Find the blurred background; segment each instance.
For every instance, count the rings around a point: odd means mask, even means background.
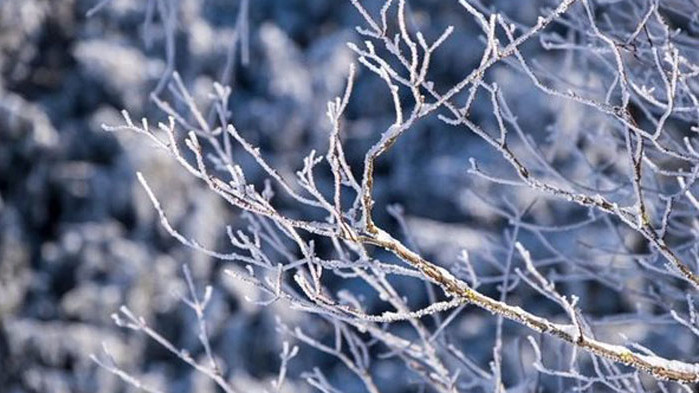
[[[112,0],[88,18],[85,14],[98,3],[90,0],[4,0],[0,2],[0,308],[0,392],[118,392],[134,390],[95,365],[88,355],[100,353],[103,341],[124,368],[169,392],[215,391],[182,362],[142,336],[119,329],[109,317],[122,303],[149,320],[159,331],[181,347],[198,350],[194,314],[175,295],[184,291],[181,264],[188,263],[198,284],[215,286],[214,301],[210,311],[214,346],[244,391],[262,391],[278,371],[282,339],[275,332],[275,315],[282,313],[290,324],[301,314],[278,307],[273,311],[251,306],[242,299],[248,288],[221,274],[221,265],[180,245],[161,229],[152,206],[135,179],[136,170],[143,171],[178,229],[212,247],[225,239],[225,224],[236,224],[236,213],[140,135],[103,132],[101,124],[122,124],[120,111],[128,108],[134,120],[147,115],[153,124],[166,118],[148,98],[166,69],[165,32],[157,11],[147,27],[148,2],[137,0]],[[280,171],[293,175],[310,149],[325,150],[330,126],[325,115],[327,101],[342,93],[353,57],[345,43],[358,39],[353,27],[363,22],[348,0],[252,1],[249,6],[249,59],[245,65],[237,55],[232,76],[231,116],[239,130],[260,146]],[[454,244],[476,241],[462,223],[467,213],[458,207],[469,151],[468,134],[449,131],[436,123],[419,125],[379,168],[379,203],[400,202],[415,215],[434,221],[438,233],[445,221],[459,223],[461,239],[454,238]],[[222,77],[242,2],[229,0],[182,0],[177,3],[176,68],[196,98],[206,100],[214,81]],[[347,115],[353,119],[344,131],[352,161],[359,165],[364,151],[393,120],[392,103],[383,82],[362,71]],[[471,19],[459,14],[459,4],[428,1],[430,12],[421,11],[413,16],[433,40],[450,23],[467,30]],[[448,42],[433,63],[438,73],[460,75],[477,60],[476,49],[459,39]],[[291,369],[323,368],[334,380],[357,384],[335,360],[306,348]],[[250,160],[245,173],[259,181],[262,175]],[[375,12],[379,3],[367,6]]]
[[[90,360],[90,354],[100,354],[104,343],[123,367],[148,383],[169,392],[215,392],[213,384],[147,338],[116,326],[109,316],[125,303],[177,346],[201,354],[193,313],[177,297],[186,291],[181,265],[189,264],[197,286],[212,285],[215,293],[208,313],[214,349],[242,393],[263,391],[277,375],[284,334],[277,332],[276,317],[291,326],[307,323],[305,314],[276,305],[261,309],[243,300],[255,291],[221,273],[225,264],[187,249],[164,232],[146,195],[135,179],[136,170],[144,173],[176,228],[212,248],[225,246],[225,225],[240,225],[240,216],[140,135],[102,131],[101,124],[122,124],[121,109],[128,109],[134,120],[146,115],[152,124],[166,119],[149,98],[167,69],[166,29],[153,1],[111,0],[100,7],[92,0],[0,0],[0,393],[136,392]],[[230,108],[234,124],[285,175],[293,176],[310,150],[326,151],[329,126],[326,103],[343,92],[353,55],[345,43],[363,41],[353,28],[364,23],[348,0],[251,0],[243,12],[240,0],[178,0],[170,4],[177,16],[172,62],[197,101],[206,103],[214,81],[227,80],[232,89]],[[446,125],[434,118],[417,123],[379,163],[376,182],[377,216],[381,225],[400,235],[402,228],[386,209],[403,213],[414,243],[424,255],[448,266],[464,250],[496,259],[508,220],[472,193],[474,184],[482,197],[503,189],[474,179],[467,172],[471,156],[484,166],[502,163],[495,153],[469,132]],[[434,41],[449,24],[455,27],[454,35],[434,54],[430,78],[445,87],[460,80],[479,62],[483,45],[475,22],[456,1],[410,0],[409,24]],[[493,70],[494,77],[507,90],[522,125],[557,147],[552,157],[563,163],[579,139],[575,129],[584,112],[537,94],[525,78],[500,66]],[[393,121],[393,104],[384,81],[360,68],[343,135],[350,164],[360,169],[364,152]],[[290,363],[289,393],[313,391],[297,377],[300,372],[319,367],[333,384],[349,392],[362,391],[361,385],[336,359],[302,345],[299,356]],[[483,312],[467,311],[455,326],[456,336],[473,359],[486,367],[492,353],[492,318]],[[591,313],[624,312],[629,302],[596,285],[580,297]],[[517,22],[531,26],[551,1],[503,1],[491,2]],[[385,392],[418,392],[422,388],[413,377],[396,378],[400,369],[388,360],[378,364],[377,378],[387,382]],[[542,202],[530,211],[543,222],[587,217],[584,209]],[[490,199],[493,204],[531,206],[532,192],[521,189]],[[533,44],[525,52],[544,64],[557,64],[565,58]],[[494,125],[488,99],[478,101],[470,112],[476,121]],[[264,176],[249,158],[240,159],[250,181],[259,184]],[[573,248],[574,236],[551,236],[551,242]],[[644,341],[653,333],[642,329],[626,333]],[[366,7],[376,16],[382,2],[367,0]],[[545,130],[553,123],[568,131],[551,136]],[[396,283],[396,288],[410,292],[415,282]],[[247,15],[245,29],[235,29],[242,12]],[[599,146],[599,157],[614,155],[608,146]],[[292,202],[280,200],[281,210],[295,211]],[[426,291],[421,290],[414,304],[427,302]],[[333,180],[326,175],[318,180],[325,188]],[[320,335],[332,327],[315,326]],[[231,60],[231,45],[236,42],[236,53]],[[554,31],[564,34],[566,29],[555,25]]]

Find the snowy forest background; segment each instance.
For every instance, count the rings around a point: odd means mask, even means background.
[[[341,330],[349,362],[367,368],[380,392],[696,391],[696,384],[663,381],[633,367],[594,356],[575,346],[467,304],[450,304],[419,317],[434,344],[448,369],[440,376],[430,361],[405,355],[370,334],[279,301],[261,306],[269,293],[223,272],[230,268],[245,275],[246,265],[197,252],[169,234],[135,173],[142,171],[174,229],[211,250],[231,251],[226,226],[245,229],[252,222],[141,134],[105,131],[101,125],[124,125],[124,108],[136,123],[146,116],[153,125],[168,118],[152,99],[153,92],[167,100],[180,94],[171,84],[174,70],[197,103],[211,103],[214,81],[232,89],[227,108],[238,131],[286,178],[293,178],[312,149],[325,155],[332,126],[326,104],[345,92],[351,63],[357,65],[353,90],[343,116],[341,136],[347,162],[361,175],[365,153],[396,120],[395,103],[385,80],[357,61],[367,36],[354,27],[368,28],[365,16],[348,0],[110,0],[0,0],[0,393],[136,392],[137,388],[103,366],[116,365],[149,388],[172,393],[224,391],[216,382],[141,333],[116,325],[113,316],[123,304],[176,346],[207,362],[196,313],[180,300],[191,292],[182,265],[188,265],[196,292],[213,287],[205,315],[211,348],[232,392],[359,392],[372,390],[342,359],[309,343],[310,338],[332,348]],[[468,118],[496,136],[506,123],[514,148],[534,175],[585,195],[599,195],[633,211],[640,183],[647,199],[638,231],[595,200],[586,205],[523,184],[498,150],[466,128],[449,125],[444,110],[416,122],[377,163],[374,176],[374,221],[398,240],[483,293],[563,324],[570,317],[527,267],[526,247],[541,275],[576,304],[590,337],[689,365],[699,361],[699,325],[694,312],[696,289],[643,234],[646,220],[693,272],[698,272],[699,203],[692,194],[699,158],[693,148],[699,127],[699,5],[693,0],[580,0],[519,49],[531,68],[523,69],[514,53],[486,71],[481,90],[466,87],[454,100],[468,109]],[[433,52],[427,77],[443,93],[479,66],[489,39],[469,3],[487,19],[498,12],[519,36],[564,2],[548,0],[515,1],[410,0],[404,3],[407,30],[434,43],[451,25],[454,32]],[[322,283],[331,296],[376,315],[389,310],[382,298],[355,277],[326,273]],[[407,272],[390,276],[391,284],[413,311],[449,300],[440,288]],[[249,183],[262,189],[268,174],[237,145],[232,150]],[[324,217],[289,198],[279,197],[274,205],[290,217]],[[388,332],[418,342],[409,322],[376,322]],[[623,79],[602,36],[616,40],[626,68]],[[331,195],[334,177],[328,170],[317,173],[318,189]],[[390,34],[400,31],[397,0],[388,11]],[[359,1],[378,22],[384,1]],[[372,256],[394,266],[406,266],[388,252],[377,250]],[[334,245],[314,239],[319,255],[332,255]],[[608,104],[609,114],[580,101],[580,96]],[[630,92],[629,114],[618,112],[624,89]],[[634,181],[634,158],[642,157],[643,181]],[[492,22],[501,46],[509,44],[504,28]],[[412,98],[407,88],[399,98],[408,109]],[[649,138],[629,129],[629,123],[649,131]],[[500,102],[504,119],[494,115],[493,100]],[[174,110],[191,116],[185,105],[173,103]]]

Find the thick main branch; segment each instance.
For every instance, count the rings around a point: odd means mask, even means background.
[[[535,331],[557,337],[593,354],[627,365],[641,371],[645,371],[659,379],[686,383],[699,383],[699,364],[692,364],[668,359],[657,356],[644,355],[633,351],[623,346],[608,344],[585,335],[581,335],[574,325],[554,323],[546,319],[526,311],[520,307],[501,302],[472,289],[468,284],[452,275],[449,271],[426,260],[406,247],[383,230],[379,229],[375,236],[363,236],[360,240],[366,243],[378,246],[394,254],[404,261],[420,271],[434,283],[440,286],[448,295],[463,299],[481,308],[526,326]]]

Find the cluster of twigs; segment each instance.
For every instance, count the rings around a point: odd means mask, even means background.
[[[104,129],[133,131],[145,136],[230,205],[243,211],[248,231],[227,229],[233,252],[214,251],[183,235],[170,223],[153,190],[143,176],[138,177],[160,217],[162,226],[182,244],[215,258],[244,265],[227,273],[258,288],[268,298],[254,301],[263,307],[278,301],[316,316],[335,328],[335,345],[327,345],[303,330],[279,323],[280,331],[335,357],[358,377],[370,393],[382,391],[372,372],[369,341],[381,343],[426,385],[439,392],[458,392],[473,389],[506,391],[502,376],[503,320],[510,320],[535,332],[565,341],[573,349],[568,370],[548,368],[538,340],[530,336],[537,372],[575,381],[580,390],[598,383],[611,391],[642,390],[641,371],[661,381],[673,381],[689,391],[699,380],[699,364],[659,356],[639,344],[618,345],[595,337],[595,322],[585,316],[576,293],[565,294],[558,288],[568,282],[591,280],[654,306],[656,311],[646,322],[676,323],[699,337],[694,305],[699,284],[696,239],[699,202],[691,192],[699,170],[699,153],[693,145],[699,117],[698,85],[699,69],[691,51],[699,42],[671,28],[660,2],[654,0],[618,5],[601,18],[592,0],[562,0],[555,8],[544,11],[533,26],[522,25],[476,1],[460,0],[463,10],[478,23],[484,43],[481,61],[461,80],[444,90],[429,79],[432,56],[455,31],[451,26],[431,42],[407,23],[406,0],[386,1],[376,17],[357,0],[351,1],[366,23],[356,31],[367,41],[349,46],[362,66],[383,80],[393,101],[395,119],[366,153],[361,171],[351,167],[342,145],[343,115],[351,99],[356,70],[351,65],[344,94],[328,103],[327,115],[331,126],[326,153],[310,152],[294,179],[285,178],[235,127],[227,108],[231,91],[225,82],[215,84],[211,112],[202,112],[175,71],[168,87],[179,102],[173,106],[160,97],[161,85],[152,98],[170,119],[154,128],[145,119],[138,124],[124,111],[124,124]],[[589,211],[587,220],[558,227],[525,221],[525,211],[490,206],[509,221],[513,229],[502,247],[507,251],[498,263],[500,275],[480,278],[467,255],[459,261],[467,275],[426,259],[373,219],[375,163],[421,119],[436,116],[448,125],[474,133],[512,169],[495,174],[472,160],[471,173],[498,187],[530,188],[541,198],[566,201]],[[556,165],[535,138],[542,130],[526,130],[506,96],[508,89],[493,83],[492,71],[501,66],[520,74],[545,97],[576,105],[595,114],[600,131],[594,133],[622,158],[605,167],[587,161],[582,180]],[[548,233],[594,230],[600,226],[611,228],[620,237],[632,232],[644,240],[649,250],[643,255],[628,248],[624,267],[604,255],[594,262],[558,250],[547,240]],[[443,334],[468,304],[497,315],[497,331],[490,370],[482,368]],[[199,335],[209,361],[200,364],[152,330],[145,321],[124,307],[116,318],[119,325],[143,332],[212,379],[226,392],[234,391],[209,345],[204,315],[209,292],[200,300],[189,273],[184,271],[191,294],[183,299],[201,321]],[[588,69],[601,70],[610,77],[603,89],[580,86],[524,55],[524,46],[537,40],[544,48],[571,57],[562,67],[574,68],[585,57]],[[372,315],[355,294],[325,287],[324,276],[362,280],[393,310]],[[525,310],[507,296],[521,282],[560,307],[566,322]],[[406,296],[391,284],[391,276],[401,276],[444,291],[425,309],[410,309]],[[261,190],[248,181],[233,152],[236,145],[252,157],[270,179]],[[324,221],[292,217],[275,207],[275,192],[327,217]],[[484,95],[492,108],[492,130],[469,115],[475,102]],[[552,257],[537,261],[518,238],[520,231],[531,234]],[[317,369],[302,376],[321,391],[337,391]],[[286,364],[298,350],[284,347],[281,372],[273,388],[279,391],[286,376]],[[328,170],[334,184],[329,191],[317,186],[317,172]],[[579,363],[580,351],[591,355],[593,374],[585,374]],[[317,238],[331,243],[332,257],[315,252]],[[137,384],[113,362],[99,362],[128,382]],[[478,289],[488,281],[500,285],[497,298]],[[397,322],[407,322],[412,334],[405,336],[390,327]],[[378,248],[394,254],[401,263],[376,257]],[[565,27],[567,38],[550,31],[553,24]],[[630,282],[640,278],[653,284],[631,287]],[[558,264],[564,266],[545,276],[541,270]],[[585,161],[585,151],[579,150],[577,159]],[[187,114],[173,109],[184,105]],[[431,315],[437,323],[424,322]]]

